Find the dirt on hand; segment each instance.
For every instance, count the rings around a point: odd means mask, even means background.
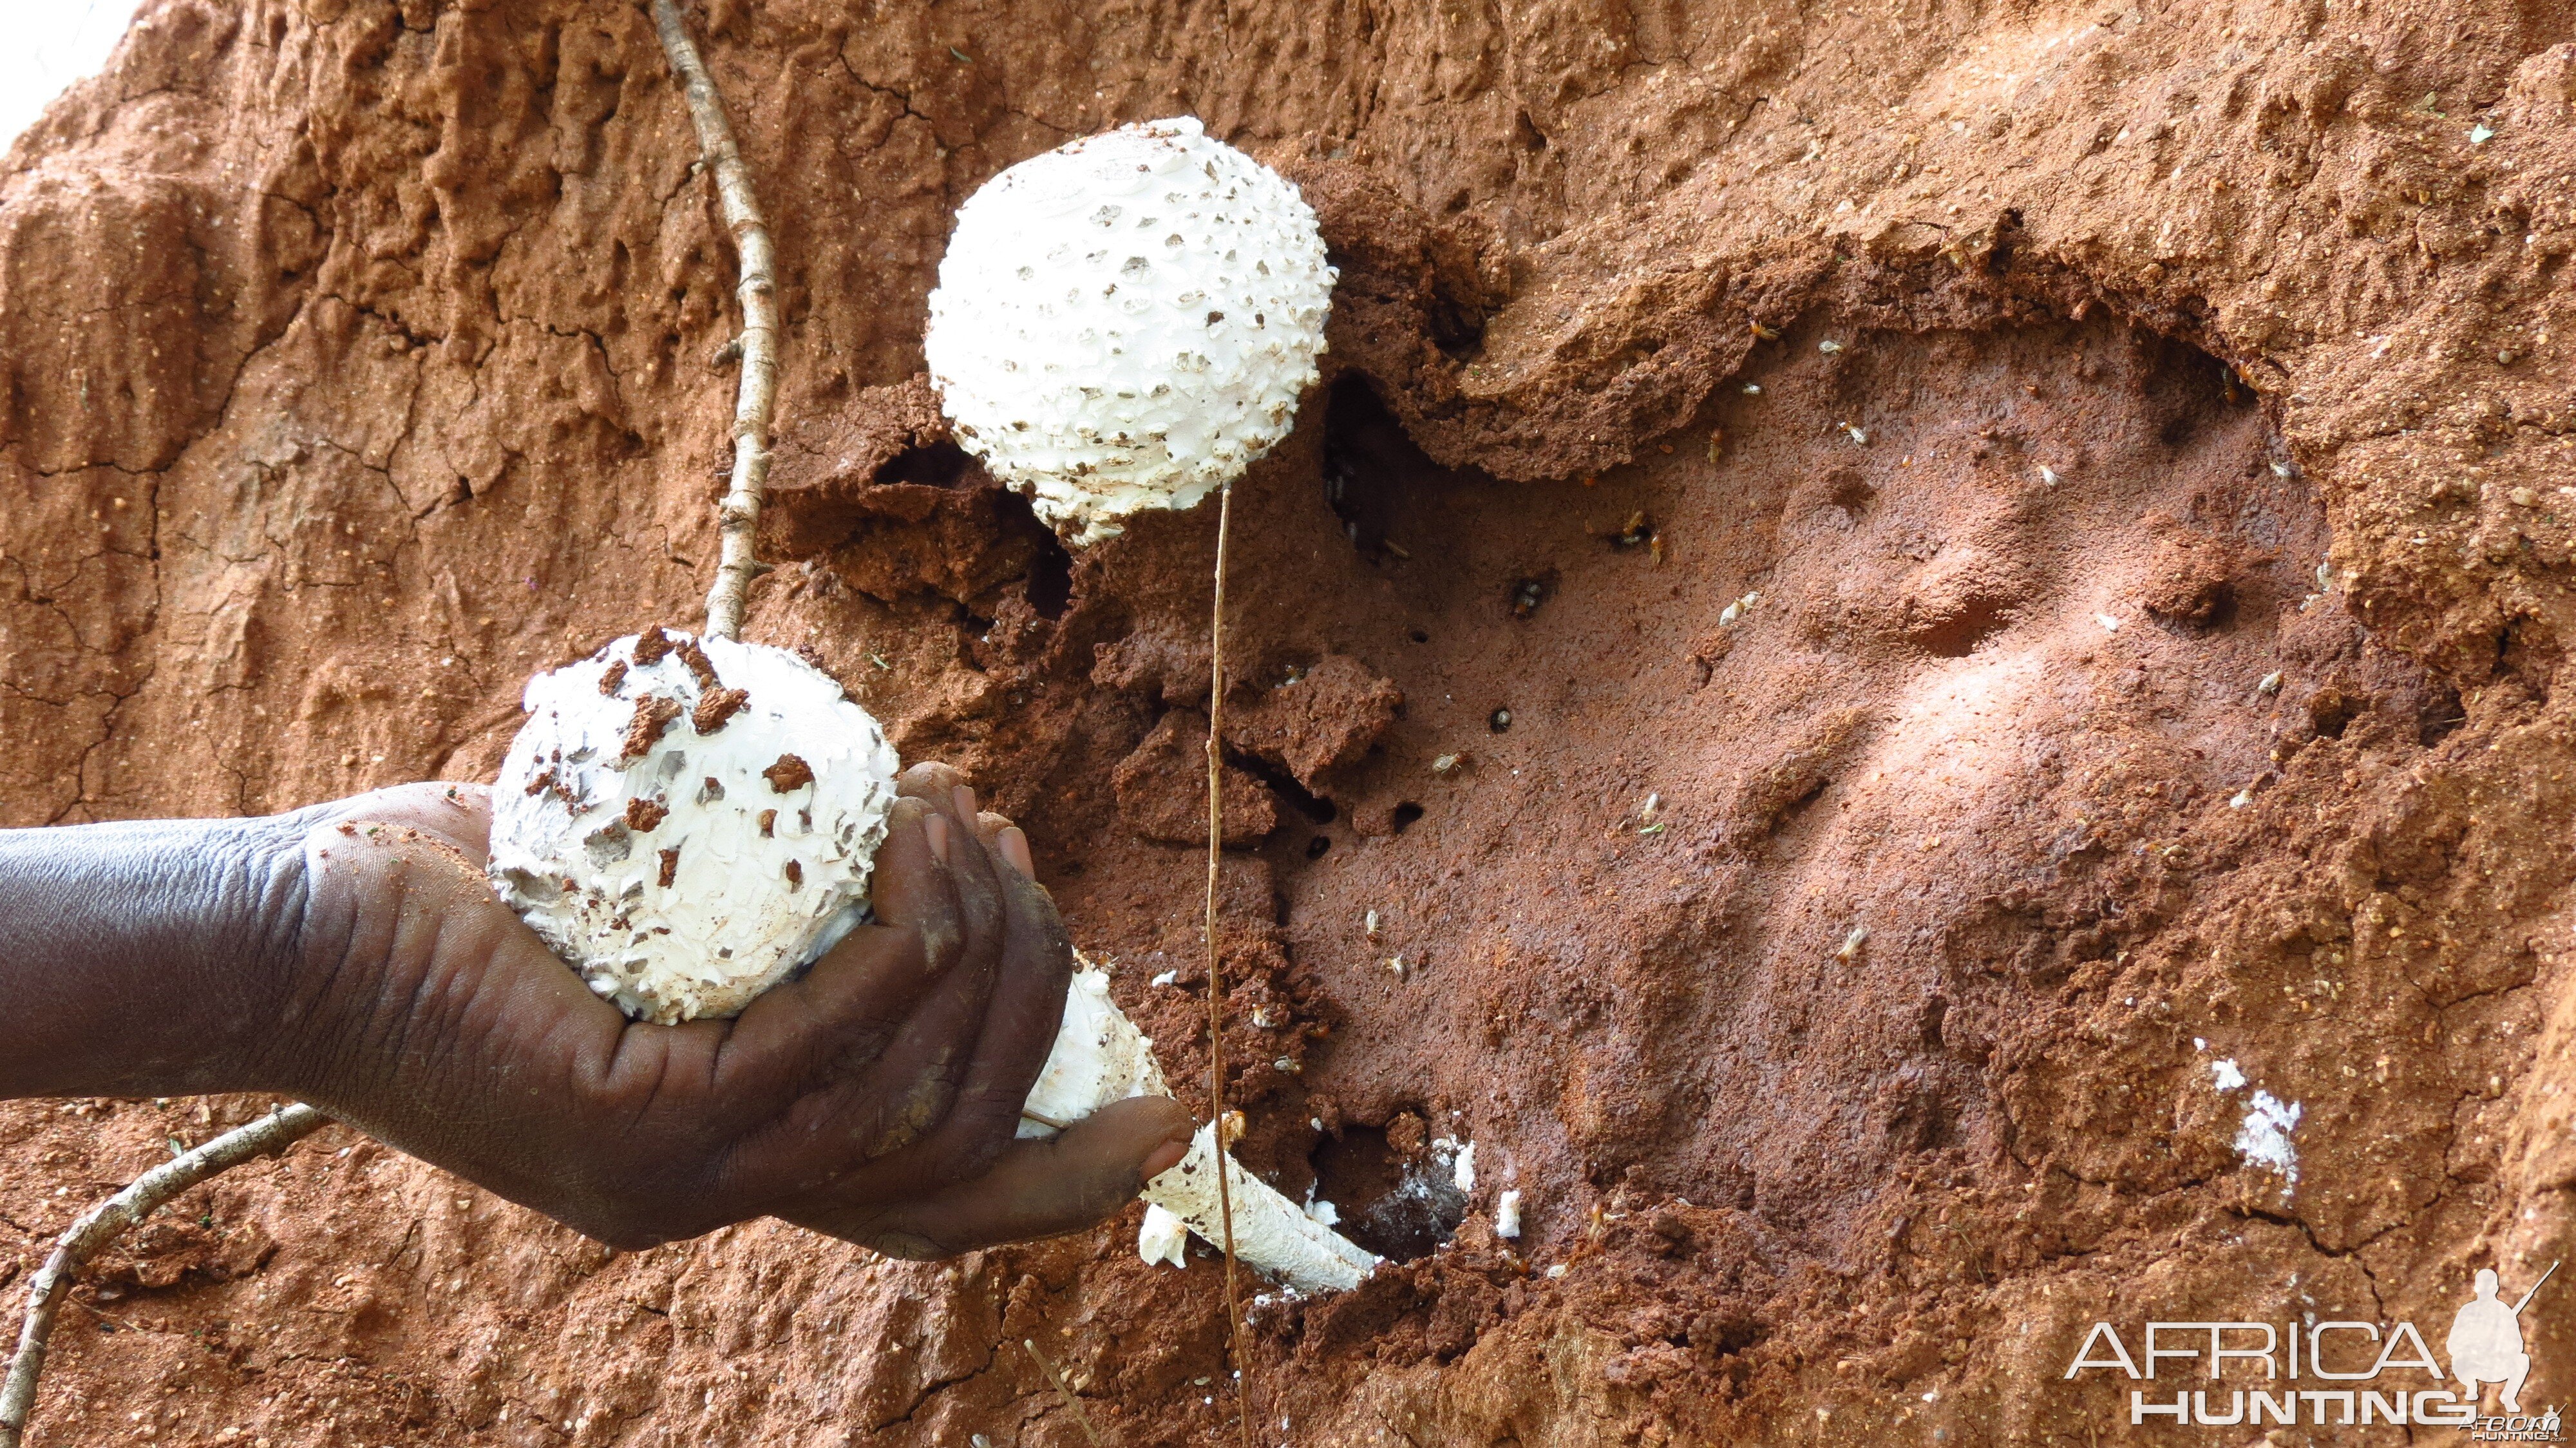
[[[954,207],[1005,165],[1110,124],[1189,111],[1302,186],[1340,267],[1324,384],[1234,497],[1228,796],[1226,1001],[1246,1164],[1399,1260],[1355,1293],[1254,1307],[1259,1437],[1294,1444],[2057,1443],[2128,1433],[2131,1390],[2248,1386],[2069,1369],[2094,1323],[2312,1321],[2412,1322],[2435,1345],[2483,1266],[2514,1296],[2576,1248],[2576,1046],[2570,568],[2576,25],[2540,7],[1673,8],[1576,1],[1355,13],[1254,0],[1208,14],[992,3],[860,7],[716,0],[695,17],[775,228],[784,326],[779,454],[746,637],[807,651],[916,758],[947,758],[1030,832],[1042,878],[1177,1082],[1201,1070],[1206,612],[1215,510],[1151,517],[1075,556],[954,446],[919,375],[922,312]],[[734,265],[643,10],[554,0],[151,0],[109,68],[59,101],[0,166],[0,824],[275,810],[411,778],[490,779],[531,673],[695,608],[714,572]],[[1119,1444],[1234,1441],[1217,1267],[1138,1262],[1137,1211],[1079,1237],[915,1265],[766,1223],[617,1254],[339,1128],[193,1192],[94,1274],[67,1313],[29,1444],[1083,1444],[1031,1341]],[[0,1288],[93,1200],[264,1101],[0,1104]],[[2523,1313],[2533,1406],[2576,1395],[2564,1278]]]

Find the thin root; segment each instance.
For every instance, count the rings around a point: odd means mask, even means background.
[[[310,1105],[296,1104],[281,1108],[258,1121],[211,1140],[144,1174],[129,1186],[82,1216],[62,1237],[31,1283],[18,1348],[0,1392],[0,1448],[18,1448],[32,1407],[56,1315],[80,1268],[101,1250],[166,1202],[209,1178],[250,1159],[282,1150],[329,1123],[330,1118]]]
[[[733,427],[734,455],[728,491],[720,506],[720,562],[707,601],[707,634],[730,639],[739,635],[751,580],[761,572],[753,553],[770,461],[771,420],[779,372],[773,247],[722,100],[674,0],[653,0],[652,15],[671,68],[680,82],[708,170],[715,183],[723,221],[734,239],[739,265],[738,297],[744,326],[738,340],[741,374]]]

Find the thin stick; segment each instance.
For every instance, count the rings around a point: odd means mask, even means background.
[[[1208,860],[1205,903],[1210,1041],[1209,1093],[1224,1264],[1224,1281],[1229,1330],[1244,1448],[1251,1448],[1250,1379],[1236,1279],[1237,1260],[1226,1159],[1231,1151],[1227,1135],[1222,1037],[1222,980],[1218,897],[1222,842],[1222,757],[1221,734],[1226,681],[1223,654],[1226,564],[1230,525],[1231,481],[1221,485],[1211,623],[1211,691],[1207,747],[1208,783]]]
[[[1096,1448],[1108,1448],[1107,1442],[1090,1417],[1080,1398],[1073,1392],[1061,1373],[1035,1346],[1033,1339],[1024,1339],[1023,1346],[1043,1370],[1063,1399],[1086,1438]]]
[[[152,1170],[81,1217],[60,1239],[53,1251],[31,1282],[18,1348],[0,1392],[0,1448],[18,1448],[32,1407],[56,1315],[79,1269],[104,1247],[180,1193],[242,1162],[283,1149],[329,1123],[330,1118],[309,1105],[293,1104],[205,1143]]]
[[[739,264],[738,298],[742,315],[740,387],[733,425],[734,452],[730,486],[720,508],[720,562],[706,602],[708,635],[726,638],[738,637],[751,580],[760,571],[753,552],[770,462],[770,426],[778,373],[773,248],[720,96],[674,0],[653,0],[652,15],[672,70],[681,83],[707,168],[714,178],[724,222],[734,238]]]

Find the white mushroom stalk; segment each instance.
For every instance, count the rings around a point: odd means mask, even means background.
[[[1287,436],[1303,390],[1315,382],[1334,279],[1314,213],[1288,181],[1238,150],[1205,136],[1197,119],[1179,116],[1087,137],[1005,169],[961,206],[929,305],[925,360],[960,443],[1002,481],[1031,493],[1037,515],[1084,545],[1120,532],[1119,520],[1146,509],[1188,510]]]
[[[1223,1236],[1215,1174],[1220,1161],[1228,1175],[1237,1255],[1301,1292],[1344,1290],[1357,1285],[1379,1261],[1216,1149],[1214,1124],[1201,1126],[1182,1162],[1146,1183],[1147,1219],[1140,1235],[1139,1252],[1146,1261],[1182,1264],[1182,1228],[1212,1242]],[[1109,997],[1107,976],[1085,962],[1073,979],[1056,1044],[1025,1106],[1020,1136],[1044,1136],[1117,1100],[1142,1095],[1170,1095],[1147,1039]]]

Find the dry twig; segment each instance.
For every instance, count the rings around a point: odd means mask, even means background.
[[[1073,1391],[1060,1371],[1036,1346],[1033,1339],[1024,1339],[1023,1345],[1045,1373],[1065,1402],[1077,1425],[1094,1448],[1109,1448],[1108,1443],[1090,1417],[1082,1401]]]
[[[18,1348],[0,1392],[0,1448],[18,1448],[34,1399],[56,1315],[79,1269],[95,1254],[162,1205],[193,1186],[246,1160],[282,1150],[330,1122],[328,1116],[310,1106],[296,1103],[199,1146],[150,1171],[84,1215],[65,1233],[31,1283]]]
[[[739,635],[750,582],[759,571],[753,550],[770,462],[770,428],[778,371],[773,248],[720,96],[674,0],[653,0],[652,16],[673,72],[681,83],[707,168],[714,178],[724,223],[733,236],[739,263],[738,299],[744,321],[740,344],[741,375],[733,427],[734,451],[730,487],[720,507],[720,562],[707,601],[707,634],[730,639]]]

